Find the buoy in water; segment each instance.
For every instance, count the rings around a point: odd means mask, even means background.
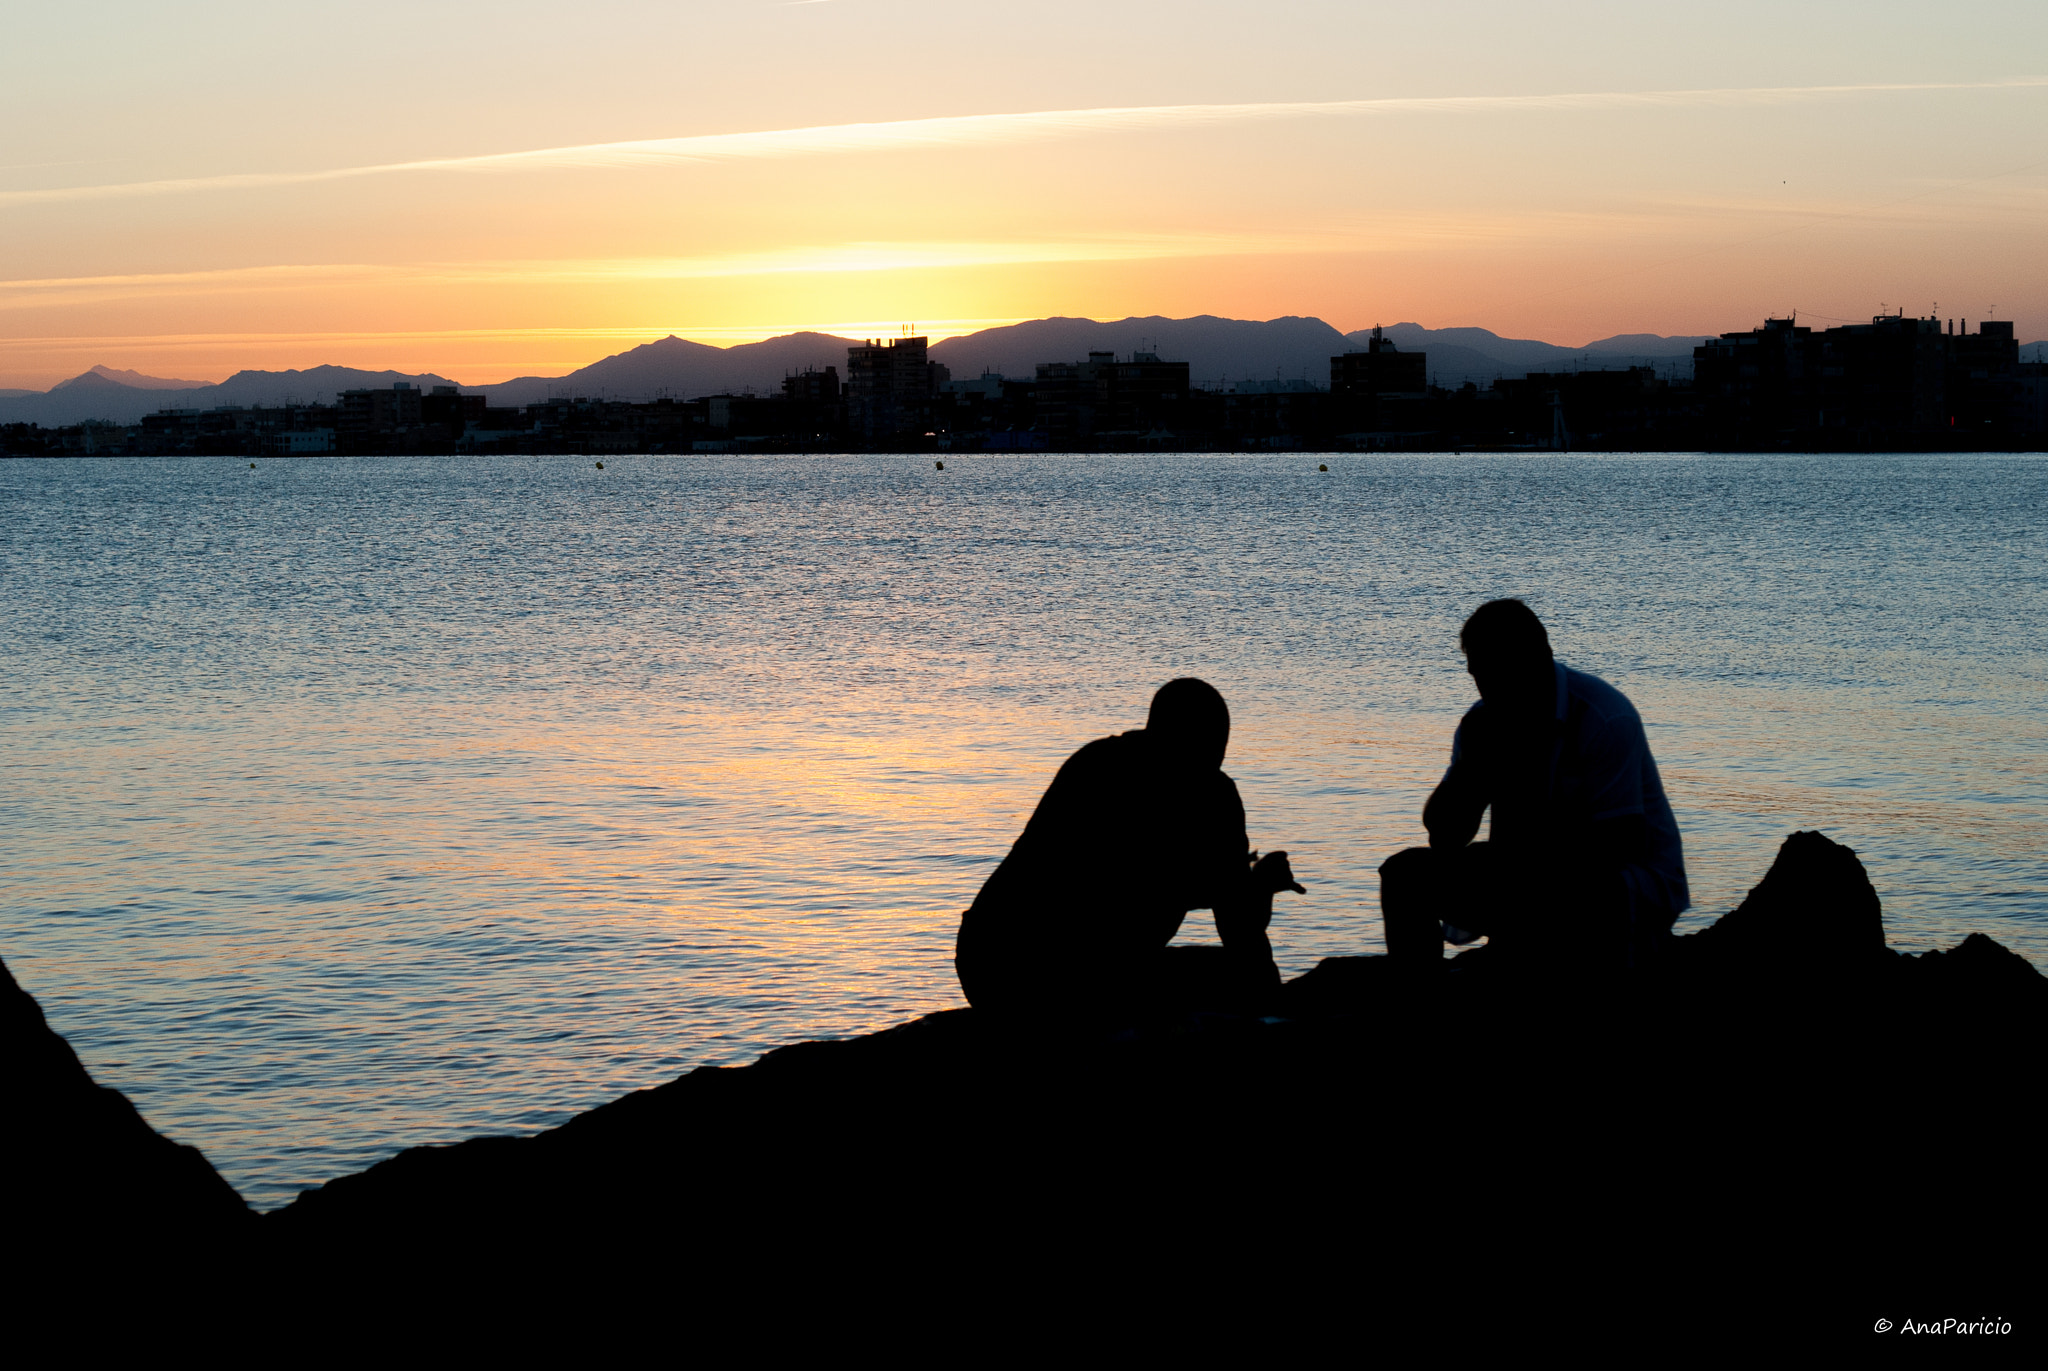
[[[599,461],[595,463],[596,470],[603,470],[603,463]]]
[[[1329,469],[1327,464],[1319,464],[1319,472],[1327,472]]]
[[[249,464],[249,469],[256,469],[257,465],[254,461]]]
[[[935,463],[936,470],[944,471],[944,464],[942,460]]]

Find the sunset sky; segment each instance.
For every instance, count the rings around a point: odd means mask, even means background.
[[[192,379],[326,362],[442,373],[472,384],[567,370],[665,333],[723,344],[811,327],[856,335],[914,322],[934,337],[1042,315],[1317,315],[1344,329],[1409,320],[1575,344],[1620,332],[1690,333],[1752,327],[1768,314],[1862,321],[1880,309],[2017,320],[2022,340],[2048,333],[2048,5],[1443,3],[1041,3],[998,7],[917,0],[535,4],[88,3],[16,7],[0,60],[0,386],[43,387],[97,363]]]

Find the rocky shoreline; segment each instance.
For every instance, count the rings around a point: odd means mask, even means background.
[[[1880,903],[1853,851],[1816,834],[1794,834],[1742,906],[1676,946],[1665,967],[1620,984],[1457,957],[1434,976],[1398,977],[1383,957],[1332,958],[1286,987],[1281,1014],[1261,1019],[1201,1016],[1091,1037],[1054,1024],[998,1027],[957,1009],[853,1040],[784,1046],[745,1068],[701,1068],[536,1134],[411,1149],[258,1217],[201,1156],[157,1134],[120,1093],[97,1085],[10,975],[0,985],[16,1243],[81,1258],[136,1250],[205,1250],[254,1270],[460,1270],[470,1277],[631,1259],[635,1267],[775,1281],[916,1266],[949,1280],[1055,1246],[1080,1266],[1133,1261],[1132,1280],[1172,1252],[1300,1252],[1328,1241],[1450,1264],[1445,1280],[1493,1279],[1506,1242],[1522,1253],[1600,1233],[1631,1246],[1643,1277],[1736,1242],[1755,1270],[1793,1270],[1804,1252],[1874,1282],[1962,1280],[2006,1236],[2036,1232],[2033,1183],[2003,1176],[2040,1146],[2048,977],[1986,936],[1913,957],[1885,947]],[[1773,1243],[1743,1242],[1743,1225],[1767,1225]]]

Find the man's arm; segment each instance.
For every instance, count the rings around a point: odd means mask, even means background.
[[[1432,793],[1424,808],[1423,821],[1429,835],[1430,846],[1439,851],[1460,848],[1470,843],[1476,835],[1488,803],[1487,798],[1477,787],[1459,783],[1454,773],[1447,775]]]
[[[1281,981],[1272,953],[1268,931],[1272,917],[1274,896],[1283,889],[1305,894],[1305,888],[1295,880],[1285,851],[1274,851],[1256,859],[1244,875],[1236,890],[1215,905],[1215,922],[1224,946],[1232,955],[1247,986],[1256,985],[1262,990],[1276,989]]]
[[[1477,709],[1466,716],[1455,734],[1450,767],[1426,803],[1422,818],[1433,849],[1441,851],[1460,848],[1472,842],[1490,800],[1490,786],[1486,784],[1484,766],[1484,716]],[[1475,743],[1481,756],[1474,758]]]

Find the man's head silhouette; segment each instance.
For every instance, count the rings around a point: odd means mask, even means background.
[[[1552,652],[1547,633],[1539,618],[1520,599],[1501,599],[1485,603],[1468,618],[1460,633],[1460,645],[1467,658],[1468,670],[1489,707],[1517,714],[1546,713],[1552,708],[1556,692]]]
[[[1177,764],[1203,771],[1219,769],[1226,753],[1230,727],[1229,711],[1220,693],[1207,683],[1195,678],[1176,678],[1160,688],[1153,698],[1145,731]]]

